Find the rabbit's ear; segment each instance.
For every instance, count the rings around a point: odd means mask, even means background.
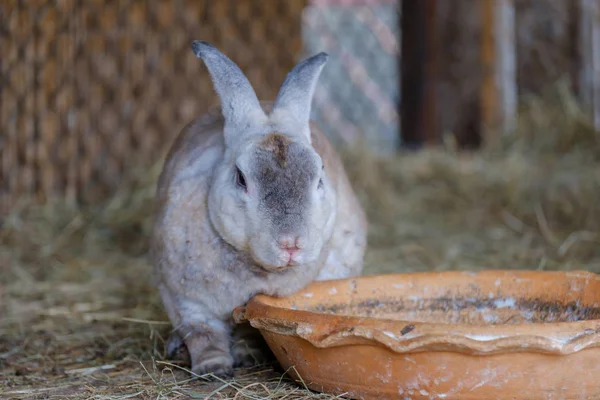
[[[197,40],[192,43],[192,48],[196,56],[202,59],[207,67],[215,89],[221,101],[222,113],[225,121],[224,132],[226,145],[230,147],[233,142],[246,133],[251,134],[266,122],[267,118],[250,83],[244,74],[234,62],[209,43]]]
[[[301,133],[310,144],[310,129],[309,124],[312,100],[317,81],[320,75],[321,71],[328,59],[328,54],[322,52],[299,63],[289,72],[280,89],[276,98],[271,115],[271,120],[276,120],[279,125],[283,125],[290,133],[297,132],[300,127]]]

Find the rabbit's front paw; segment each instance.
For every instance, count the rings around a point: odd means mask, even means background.
[[[167,340],[166,347],[166,355],[169,360],[180,361],[187,365],[190,365],[190,360],[189,353],[185,344],[178,332],[172,332],[169,336]]]
[[[264,349],[257,347],[239,346],[235,346],[232,350],[235,362],[235,367],[246,368],[251,367],[257,365],[265,364],[269,359],[265,353]]]
[[[250,367],[256,365],[264,364],[272,359],[272,354],[266,343],[258,331],[248,325],[243,325],[237,326],[233,333],[233,342],[231,350],[235,367]]]
[[[233,365],[233,359],[229,353],[216,351],[206,354],[202,354],[195,358],[192,364],[192,372],[199,376],[212,375],[221,379],[229,379],[234,376]],[[205,377],[210,378],[210,376]]]
[[[233,359],[230,352],[230,333],[224,330],[218,330],[212,329],[208,324],[200,324],[201,328],[196,327],[196,330],[183,336],[191,361],[192,371],[195,375],[207,378],[212,378],[209,376],[204,376],[211,374],[219,378],[226,379],[233,377]]]

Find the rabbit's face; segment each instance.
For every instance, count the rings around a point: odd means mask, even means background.
[[[230,161],[218,168],[210,195],[209,208],[213,224],[224,240],[236,248],[251,255],[257,264],[269,271],[276,271],[316,261],[325,243],[331,235],[335,218],[335,193],[329,182],[320,157],[310,145],[293,140],[281,133],[271,133],[242,144],[235,155],[233,151],[229,157]]]
[[[213,226],[224,240],[240,251],[245,251],[265,270],[276,271],[312,262],[317,259],[325,243],[331,235],[335,218],[336,199],[334,190],[330,185],[320,157],[311,145],[310,116],[312,98],[318,77],[328,57],[324,52],[299,62],[287,75],[268,114],[263,110],[249,81],[235,63],[211,45],[202,41],[193,41],[192,47],[196,56],[204,60],[221,103],[221,111],[224,119],[223,134],[225,150],[222,161],[216,169],[208,200],[209,215]]]

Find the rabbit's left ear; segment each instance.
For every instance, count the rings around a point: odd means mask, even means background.
[[[269,118],[290,135],[298,133],[309,143],[311,142],[310,126],[309,125],[312,100],[317,81],[324,66],[328,59],[328,55],[322,52],[299,63],[289,72],[280,89],[274,103],[273,109]]]
[[[203,60],[208,69],[215,89],[221,101],[222,113],[225,121],[224,132],[226,145],[231,146],[239,139],[251,134],[262,131],[267,118],[261,107],[254,90],[245,75],[235,63],[209,43],[197,40],[192,43],[192,48],[196,56]]]

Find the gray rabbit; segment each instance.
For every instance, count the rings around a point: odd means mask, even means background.
[[[171,344],[183,341],[191,359],[192,371],[197,374],[211,373],[223,377],[231,376],[235,366],[248,366],[261,359],[259,335],[251,328],[233,325],[232,311],[258,293],[286,297],[316,280],[344,278],[361,274],[366,243],[367,221],[348,180],[339,157],[326,137],[310,120],[311,103],[317,80],[328,56],[322,53],[302,61],[289,72],[274,102],[260,102],[246,77],[236,64],[210,44],[195,40],[191,46],[196,56],[204,61],[221,102],[220,106],[194,120],[183,129],[170,150],[158,183],[155,222],[151,243],[151,251],[157,286],[174,329]]]

